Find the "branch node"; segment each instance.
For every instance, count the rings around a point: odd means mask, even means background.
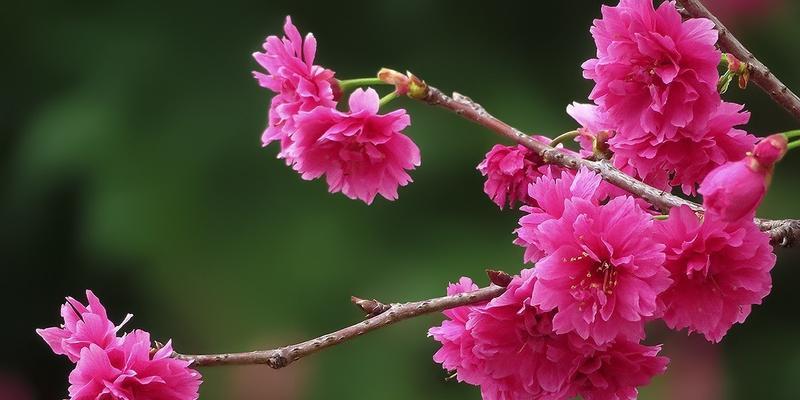
[[[486,269],[486,272],[489,278],[490,282],[498,286],[502,287],[506,287],[510,284],[513,279],[511,275],[505,272],[500,270]]]
[[[351,302],[362,310],[365,314],[365,318],[370,319],[387,311],[392,307],[389,305],[387,305],[375,299],[362,299],[355,296],[351,296]]]

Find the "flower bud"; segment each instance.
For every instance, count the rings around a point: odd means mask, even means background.
[[[785,136],[781,134],[775,134],[761,140],[755,147],[753,151],[753,157],[763,169],[771,169],[776,162],[780,161],[787,151],[788,149],[788,142]]]
[[[386,68],[382,68],[377,75],[378,79],[386,83],[390,84],[395,85],[396,92],[400,95],[404,95],[408,94],[410,78],[407,76],[397,71],[390,69]]]

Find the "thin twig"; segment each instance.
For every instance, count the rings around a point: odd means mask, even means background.
[[[677,0],[689,16],[697,18],[705,18],[710,20],[715,24],[719,34],[718,44],[723,51],[733,54],[737,58],[747,63],[750,69],[750,80],[754,82],[760,87],[777,103],[787,110],[796,119],[800,122],[800,98],[783,83],[734,36],[715,15],[710,12],[699,0]]]
[[[466,119],[473,121],[495,133],[512,140],[539,154],[546,163],[558,165],[575,170],[584,167],[596,172],[605,180],[643,199],[665,212],[673,207],[685,205],[697,212],[703,212],[703,206],[648,185],[622,172],[604,160],[596,161],[585,159],[552,147],[545,143],[538,141],[495,117],[485,110],[482,106],[466,96],[456,93],[451,97],[432,86],[428,86],[426,95],[420,101],[447,109]],[[769,234],[774,245],[789,246],[800,243],[800,220],[767,220],[757,219],[756,222],[762,230]]]
[[[504,293],[505,287],[491,285],[474,291],[420,301],[390,305],[382,312],[361,322],[331,333],[304,342],[275,349],[236,353],[197,355],[173,354],[174,358],[190,361],[197,367],[210,366],[264,364],[274,369],[282,368],[299,359],[308,356],[324,349],[350,340],[369,332],[397,322],[430,313],[437,312],[456,307],[487,301]]]

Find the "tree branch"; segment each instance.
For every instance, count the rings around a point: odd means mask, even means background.
[[[498,119],[486,111],[482,106],[466,96],[454,92],[451,98],[433,86],[427,86],[427,94],[419,100],[451,111],[466,119],[473,121],[502,136],[512,140],[539,154],[545,162],[575,170],[581,167],[585,167],[597,173],[605,180],[645,200],[665,212],[673,207],[685,205],[697,212],[703,212],[702,206],[648,185],[620,171],[605,160],[597,161],[580,158],[536,140],[517,129]],[[800,243],[800,220],[765,220],[757,219],[756,223],[761,229],[769,234],[774,245],[787,246]]]
[[[324,349],[350,340],[371,331],[411,318],[456,307],[487,301],[503,293],[506,287],[493,285],[470,292],[413,302],[387,305],[377,300],[351,299],[366,315],[366,320],[331,333],[297,344],[273,349],[248,352],[199,355],[186,355],[174,352],[173,357],[191,362],[197,367],[229,365],[265,364],[274,369],[282,368],[299,359]],[[596,161],[579,158],[536,140],[489,114],[482,106],[465,96],[455,93],[450,97],[433,87],[428,86],[424,97],[411,96],[429,104],[445,108],[494,132],[537,152],[545,162],[573,169],[585,167],[601,175],[603,179],[645,200],[665,212],[674,206],[686,205],[698,212],[703,212],[701,205],[652,187],[629,176],[603,160]],[[765,91],[772,99],[800,121],[800,99],[748,50],[730,32],[699,0],[676,0],[683,6],[680,10],[685,17],[707,18],[715,24],[719,33],[719,45],[723,50],[748,63],[751,73],[750,79]],[[757,219],[756,223],[770,235],[773,244],[786,247],[800,243],[800,220],[769,220]],[[488,271],[493,282],[502,285],[510,279],[508,275],[498,271]]]
[[[174,352],[173,357],[182,360],[191,361],[193,366],[201,367],[208,366],[264,364],[274,369],[282,368],[293,362],[327,348],[350,340],[369,332],[395,323],[404,320],[427,314],[461,306],[487,301],[505,292],[505,287],[491,285],[474,291],[414,302],[386,305],[375,300],[367,300],[368,305],[358,304],[363,299],[353,298],[353,302],[368,314],[367,319],[361,322],[305,342],[274,349],[237,353],[231,353],[200,355],[186,355]],[[375,314],[379,309],[384,311]]]
[[[800,98],[783,83],[736,38],[721,22],[718,18],[714,15],[698,0],[677,0],[683,7],[687,15],[691,17],[709,19],[715,24],[719,33],[718,44],[723,51],[733,54],[737,58],[747,63],[750,69],[750,80],[754,82],[760,87],[777,103],[789,112],[796,119],[800,122]]]

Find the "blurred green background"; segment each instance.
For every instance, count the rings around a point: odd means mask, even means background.
[[[406,131],[422,148],[423,164],[395,203],[379,199],[371,206],[327,193],[323,181],[305,182],[275,157],[276,149],[259,146],[270,94],[250,77],[257,66],[250,56],[267,35],[280,33],[284,15],[291,14],[302,32],[313,31],[319,42],[317,62],[336,70],[339,78],[370,76],[381,66],[413,71],[435,86],[468,94],[504,119],[527,131],[551,135],[575,128],[563,108],[573,100],[584,101],[592,85],[581,78],[580,63],[594,54],[588,27],[599,14],[600,1],[494,2],[457,0],[351,1],[104,2],[13,2],[1,14],[3,88],[0,94],[0,293],[5,312],[0,333],[0,400],[58,399],[65,397],[70,363],[51,354],[33,329],[59,324],[58,308],[66,294],[82,298],[85,287],[96,291],[118,322],[128,311],[136,315],[128,327],[146,328],[162,341],[172,337],[179,352],[240,351],[303,340],[360,320],[360,314],[348,303],[351,294],[397,302],[441,295],[446,284],[465,274],[484,284],[483,270],[490,266],[516,273],[521,267],[522,250],[511,243],[519,212],[498,210],[482,193],[482,179],[474,167],[498,138],[452,115],[403,100],[397,102],[411,111],[413,126]],[[328,350],[280,371],[259,367],[205,369],[201,399],[478,399],[477,389],[451,381],[430,358],[437,347],[424,333],[441,318],[429,315]],[[645,399],[796,399],[800,393],[800,321],[797,317],[798,251],[780,251],[773,292],[744,325],[735,327],[721,345],[714,346],[654,327],[649,343],[666,343],[664,353],[674,358],[670,372],[642,392]],[[738,34],[790,86],[800,90],[800,52],[798,48],[800,6],[793,1],[752,12],[729,8],[717,1]],[[797,217],[799,152],[779,166],[772,191],[760,212],[764,217]],[[746,91],[732,90],[728,99],[746,102],[753,115],[749,130],[760,135],[799,127],[755,87]]]

